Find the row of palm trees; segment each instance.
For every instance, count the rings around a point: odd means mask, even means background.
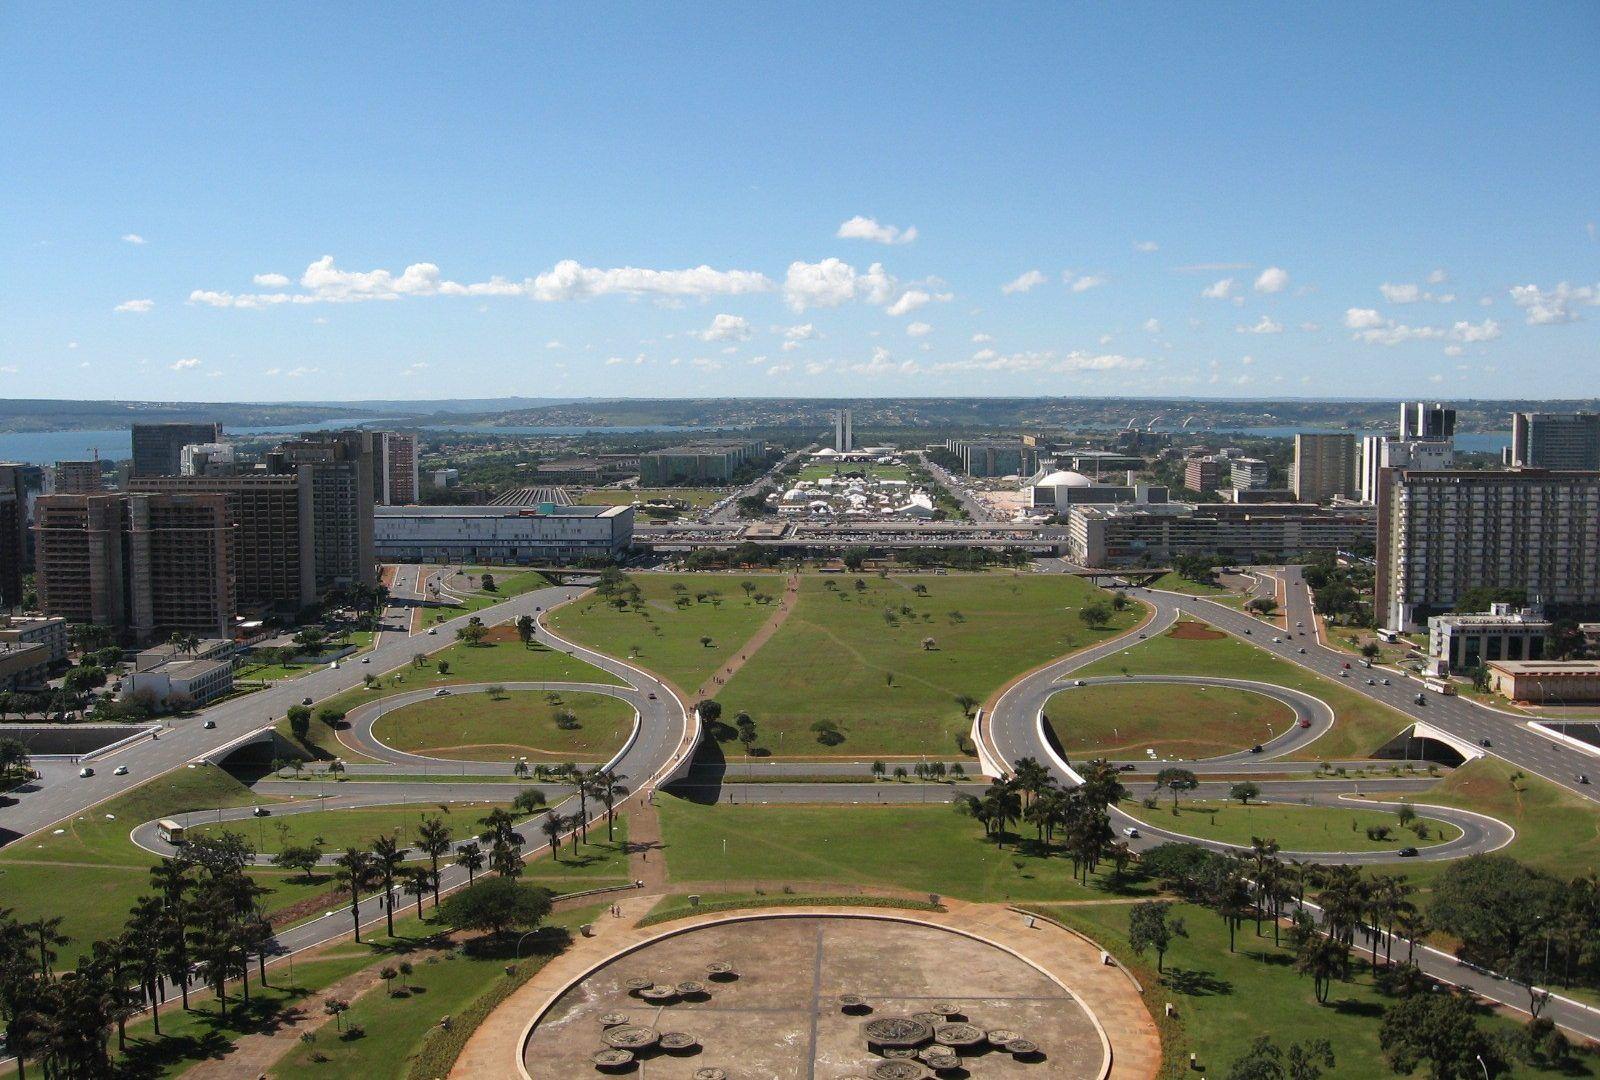
[[[1086,881],[1104,858],[1111,858],[1119,874],[1133,857],[1126,843],[1117,842],[1107,809],[1127,795],[1116,768],[1103,760],[1092,761],[1081,767],[1082,784],[1069,788],[1061,784],[1047,768],[1031,757],[1018,760],[1010,777],[992,783],[981,795],[964,795],[956,801],[956,809],[980,822],[987,837],[1003,847],[1014,824],[1032,825],[1035,835],[1034,843],[1046,852],[1058,843],[1074,861],[1074,876]]]

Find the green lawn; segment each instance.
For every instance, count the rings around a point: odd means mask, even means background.
[[[415,842],[417,826],[426,818],[441,817],[459,836],[477,830],[479,820],[497,806],[509,807],[509,802],[474,801],[446,803],[416,803],[354,808],[348,807],[232,822],[202,824],[189,829],[190,835],[212,835],[228,830],[245,836],[260,854],[273,854],[288,846],[314,845],[332,853],[354,846],[368,848],[379,835],[392,835],[403,847]]]
[[[1175,1005],[1177,1020],[1164,1023],[1164,1076],[1195,1075],[1222,1076],[1258,1035],[1267,1034],[1284,1050],[1292,1042],[1324,1037],[1335,1047],[1336,1067],[1323,1073],[1326,1080],[1364,1080],[1395,1075],[1382,1056],[1378,1036],[1383,1011],[1391,1001],[1374,984],[1366,964],[1357,962],[1351,982],[1334,982],[1326,1005],[1316,1004],[1311,978],[1295,974],[1291,949],[1273,945],[1270,928],[1258,939],[1252,921],[1238,928],[1235,951],[1229,952],[1227,927],[1214,912],[1188,904],[1177,904],[1172,913],[1184,920],[1188,937],[1175,939],[1165,958],[1165,975],[1157,975],[1153,951],[1140,960],[1126,944],[1130,906],[1115,903],[1037,908],[1091,936],[1132,968],[1145,987],[1145,1002],[1152,1015],[1160,1017],[1167,1001]],[[1499,1077],[1600,1077],[1600,1059],[1582,1054],[1570,1070],[1542,1070],[1520,1063]],[[1491,1030],[1510,1033],[1514,1023],[1483,1010],[1482,1023]],[[1187,1055],[1197,1053],[1200,1072],[1190,1073]]]
[[[1240,805],[1237,801],[1180,800],[1175,815],[1168,797],[1153,811],[1133,802],[1125,802],[1121,808],[1148,824],[1216,842],[1248,846],[1254,837],[1276,840],[1284,851],[1322,852],[1392,851],[1404,846],[1427,847],[1460,837],[1460,830],[1452,824],[1430,820],[1425,822],[1427,837],[1422,839],[1411,829],[1401,829],[1395,814],[1381,809],[1354,806],[1349,809],[1286,803]],[[1386,840],[1369,839],[1365,830],[1370,826],[1388,826],[1393,834]]]
[[[784,589],[784,577],[770,574],[675,574],[647,573],[628,576],[641,589],[641,607],[620,609],[595,593],[553,611],[547,622],[558,634],[612,656],[627,657],[691,694],[705,682],[775,613]],[[757,603],[750,597],[757,592],[773,598],[769,603]],[[681,597],[688,601],[680,607],[676,601]]]
[[[1212,598],[1228,593],[1228,590],[1216,584],[1198,581],[1184,576],[1175,571],[1169,571],[1151,583],[1150,588]]]
[[[576,502],[581,505],[629,505],[635,503],[670,501],[682,503],[697,509],[710,506],[725,495],[727,491],[708,488],[654,488],[624,489],[608,488],[585,491],[577,497]]]
[[[1366,757],[1412,723],[1412,719],[1357,692],[1269,654],[1244,639],[1226,636],[1204,640],[1174,637],[1171,630],[1088,667],[1078,674],[1100,676],[1128,673],[1211,675],[1263,681],[1303,691],[1324,700],[1335,710],[1338,719],[1332,731],[1289,757],[1305,760],[1333,760]],[[1271,634],[1266,627],[1257,632]]]
[[[549,579],[536,571],[521,570],[507,574],[489,571],[495,579],[496,587],[491,593],[478,588],[480,574],[474,574],[473,587],[469,590],[458,588],[450,591],[462,597],[461,603],[444,602],[443,606],[427,609],[424,616],[426,621],[438,622],[456,618],[508,600],[524,593],[549,586]]]
[[[1120,759],[1144,756],[1147,749],[1154,749],[1159,758],[1199,759],[1244,750],[1293,728],[1296,714],[1287,705],[1260,694],[1226,688],[1165,684],[1091,685],[1057,692],[1046,704],[1046,714],[1062,747],[1070,756],[1082,759],[1101,757]]]
[[[251,663],[246,656],[245,662],[235,673],[235,682],[271,682],[298,677],[312,671],[323,669],[327,665],[322,663],[270,664]],[[351,662],[359,662],[359,656],[371,650],[374,634],[370,631],[352,631],[339,640],[356,647],[356,651],[341,660],[341,664]]]
[[[725,890],[739,881],[807,885],[810,892],[819,884],[873,885],[950,895],[973,901],[1038,901],[1103,897],[1109,891],[1141,894],[1152,887],[1131,878],[1116,886],[1109,863],[1084,886],[1074,880],[1071,859],[1057,855],[1041,856],[1029,841],[1020,850],[1009,841],[1003,849],[984,839],[981,825],[945,804],[844,806],[749,804],[708,806],[657,794],[670,881],[677,883],[705,883],[710,890]]]
[[[964,694],[981,703],[1009,679],[1047,661],[1092,644],[1132,625],[1141,615],[1134,605],[1114,614],[1109,628],[1091,631],[1076,615],[1090,601],[1109,601],[1109,595],[1073,576],[1007,572],[969,575],[813,576],[803,577],[798,607],[777,633],[717,695],[727,716],[747,710],[757,723],[758,744],[780,757],[948,754],[966,737],[971,721],[957,698]],[[830,720],[845,738],[836,746],[823,745],[811,724]]]
[[[424,1053],[437,1054],[432,1044],[444,1035],[438,1022],[447,1015],[455,1021],[481,1021],[489,1006],[532,975],[561,950],[562,934],[529,939],[520,961],[503,950],[486,954],[461,950],[423,952],[412,957],[412,974],[398,977],[389,990],[380,985],[355,1000],[341,1021],[344,1029],[357,1024],[365,1033],[362,1038],[346,1039],[332,1022],[321,1029],[312,1044],[298,1044],[275,1064],[270,1075],[279,1078],[315,1078],[321,1080],[400,1080],[410,1075]],[[601,903],[553,915],[547,925],[575,935],[579,926],[595,919],[606,907]],[[514,964],[515,972],[507,976],[506,965]],[[452,1033],[463,1039],[466,1032]]]
[[[420,666],[414,664],[380,676],[379,687],[351,689],[317,705],[316,710],[327,707],[348,711],[364,703],[417,689],[458,684],[551,681],[586,682],[621,685],[621,680],[588,663],[542,645],[526,646],[515,640],[469,646],[459,642],[450,645],[435,656],[423,658]],[[342,757],[347,761],[367,761],[338,742],[335,731],[314,720],[308,740],[317,757]],[[416,647],[418,654],[439,644],[441,637],[418,637]],[[286,717],[277,724],[278,732],[293,741]],[[440,660],[449,664],[449,674],[439,675],[438,666]]]
[[[878,479],[899,480],[908,480],[911,472],[904,466],[853,462],[846,464],[809,464],[802,466],[798,479],[810,481],[838,476],[842,477],[848,473],[861,473]]]
[[[624,701],[607,695],[571,692],[559,694],[511,690],[497,700],[484,693],[431,698],[386,713],[374,726],[374,737],[396,749],[428,756],[477,761],[495,761],[524,756],[556,761],[607,761],[622,745],[633,727],[634,709]],[[556,717],[569,712],[580,726],[570,730],[557,726]]]
[[[148,869],[160,860],[154,855],[134,845],[128,837],[131,828],[146,821],[187,811],[273,802],[255,795],[224,771],[207,765],[168,773],[73,819],[59,836],[48,831],[0,850],[0,905],[14,909],[17,918],[24,921],[48,915],[63,915],[62,932],[73,940],[62,952],[64,962],[71,963],[95,940],[118,932],[134,902],[148,891]],[[298,875],[272,869],[251,870],[252,876],[271,890],[265,901],[269,914],[326,892],[330,886],[325,876],[306,884]],[[236,830],[253,840],[243,824]]]

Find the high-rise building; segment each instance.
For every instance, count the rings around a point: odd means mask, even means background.
[[[1442,470],[1454,468],[1454,448],[1452,439],[1402,440],[1386,436],[1365,436],[1362,442],[1360,485],[1360,497],[1363,502],[1376,502],[1379,470],[1388,468],[1401,469]]]
[[[1452,610],[1471,589],[1516,590],[1530,604],[1542,605],[1557,615],[1564,609],[1581,615],[1600,604],[1600,472],[1532,470],[1490,471],[1433,471],[1384,469],[1379,473],[1375,615],[1389,628],[1406,631],[1421,629],[1428,617]]]
[[[219,423],[152,423],[132,425],[132,457],[131,476],[168,476],[181,474],[182,452],[185,445],[221,442],[222,429]]]
[[[267,455],[267,471],[277,473],[300,471],[308,478],[310,489],[312,542],[317,590],[357,585],[376,587],[377,571],[374,543],[374,478],[372,433],[352,430],[309,434],[298,440],[284,443]]]
[[[25,467],[19,464],[0,463],[0,610],[8,610],[22,606],[23,578],[27,556],[28,498],[25,481]]]
[[[1513,466],[1553,469],[1600,470],[1600,413],[1555,413],[1513,412],[1512,417],[1512,439],[1510,461]]]
[[[1438,439],[1453,439],[1457,411],[1441,403],[1407,402],[1400,405],[1400,440],[1405,441],[1419,439],[1429,440]]]
[[[1184,485],[1188,490],[1201,493],[1215,490],[1221,486],[1221,479],[1224,462],[1222,458],[1210,454],[1187,459],[1184,464]]]
[[[234,446],[227,443],[201,443],[185,445],[181,450],[179,476],[210,476],[231,474],[238,467]]]
[[[1237,490],[1255,490],[1267,488],[1270,483],[1270,469],[1267,463],[1260,459],[1246,457],[1233,459],[1231,463],[1230,480],[1231,486]]]
[[[414,505],[419,500],[418,435],[407,433],[373,432],[374,495],[377,505]]]
[[[109,493],[43,496],[36,502],[37,580],[41,606],[50,614],[75,622],[100,624],[141,642],[179,630],[214,636],[229,636],[236,611],[234,530],[225,496],[218,494]]]
[[[92,494],[103,490],[100,464],[98,460],[82,460],[78,461],[59,461],[48,471],[46,478],[46,494]]]
[[[854,449],[853,422],[852,411],[848,409],[840,409],[835,411],[835,432],[834,449],[841,453],[848,453]]]
[[[1325,503],[1336,496],[1350,497],[1357,493],[1358,462],[1355,435],[1342,433],[1324,434],[1298,433],[1295,437],[1295,455],[1292,487],[1299,502]]]

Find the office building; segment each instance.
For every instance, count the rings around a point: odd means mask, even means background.
[[[1030,508],[1060,515],[1073,505],[1100,503],[1165,503],[1169,492],[1165,485],[1134,483],[1130,475],[1127,483],[1099,483],[1078,472],[1067,470],[1040,471],[1026,484]]]
[[[1512,441],[1510,449],[1510,462],[1513,466],[1568,470],[1600,470],[1600,413],[1553,413],[1513,412],[1512,417]]]
[[[152,667],[131,672],[122,677],[119,698],[125,701],[136,701],[160,708],[187,708],[203,705],[232,692],[234,684],[234,665],[231,659],[222,660],[179,657],[166,660]]]
[[[758,440],[714,440],[640,454],[640,482],[645,487],[702,484],[726,485],[734,481],[743,468],[760,462],[765,454],[765,444]]]
[[[1215,455],[1207,455],[1187,459],[1184,464],[1184,487],[1197,493],[1213,491],[1221,486],[1222,471],[1226,463],[1224,459]]]
[[[1067,515],[1067,557],[1088,568],[1136,565],[1161,566],[1182,555],[1218,557],[1238,562],[1277,561],[1312,553],[1336,551],[1372,541],[1373,523],[1371,513],[1348,508],[1328,509],[1302,504],[1257,505],[1170,503],[1160,504],[1075,504]]]
[[[236,454],[233,445],[225,443],[186,444],[181,450],[179,476],[213,476],[230,475],[237,470]]]
[[[58,617],[40,617],[6,616],[0,615],[0,644],[21,646],[26,645],[44,645],[47,650],[48,661],[52,664],[65,663],[68,658],[69,639],[65,620]]]
[[[1523,661],[1505,660],[1490,662],[1487,666],[1490,690],[1508,699],[1533,704],[1570,705],[1600,701],[1600,660],[1546,661]]]
[[[838,409],[834,413],[835,426],[834,449],[840,453],[850,453],[854,448],[853,423],[852,411],[848,409]]]
[[[373,432],[374,497],[376,505],[409,505],[419,502],[418,435],[387,432]]]
[[[314,557],[314,577],[318,592],[357,585],[373,588],[377,583],[377,560],[373,546],[374,477],[372,432],[337,431],[305,435],[299,440],[283,443],[266,456],[266,471],[276,473],[298,472],[310,484],[311,538]]]
[[[113,493],[98,495],[45,495],[36,503],[37,581],[40,603],[46,612],[73,622],[101,624],[141,642],[178,630],[228,637],[236,612],[236,566],[235,533],[226,496],[220,494]]]
[[[1325,503],[1337,496],[1352,497],[1358,494],[1357,480],[1358,468],[1356,439],[1352,433],[1317,434],[1300,433],[1295,436],[1292,486],[1298,501],[1309,503]]]
[[[52,664],[46,647],[38,644],[19,644],[0,642],[0,691],[13,691],[45,688],[51,675]]]
[[[1233,459],[1231,463],[1230,484],[1233,489],[1240,490],[1266,489],[1270,483],[1270,469],[1266,461],[1246,457]]]
[[[1533,609],[1515,609],[1511,604],[1494,604],[1488,613],[1468,613],[1434,616],[1427,620],[1429,639],[1429,656],[1434,675],[1469,672],[1487,662],[1503,660],[1541,660],[1553,623]]]
[[[1379,477],[1375,615],[1385,627],[1402,631],[1419,630],[1429,616],[1450,612],[1469,591],[1480,588],[1516,590],[1554,616],[1585,613],[1600,604],[1600,472],[1527,470],[1501,472],[1382,470]]]
[[[223,432],[218,423],[148,423],[132,425],[132,476],[169,476],[181,474],[182,450],[186,445],[219,443]]]
[[[1400,405],[1400,426],[1399,437],[1400,441],[1425,440],[1453,440],[1456,420],[1456,410],[1441,403],[1407,402]]]
[[[80,461],[57,461],[46,474],[45,494],[92,494],[103,490],[99,460],[84,460]]]
[[[624,557],[632,542],[634,514],[633,506],[559,506],[547,504],[536,507],[502,506],[429,506],[381,507],[376,510],[375,542],[379,556],[386,561],[415,562],[542,565]]]
[[[1376,499],[1379,470],[1384,469],[1443,470],[1454,468],[1454,447],[1452,439],[1402,440],[1385,436],[1365,436],[1362,442],[1361,472],[1359,497],[1362,502],[1373,503]]]
[[[950,439],[944,447],[959,459],[962,471],[969,476],[980,478],[1012,476],[1025,477],[1038,471],[1038,450],[1020,438]]]
[[[13,463],[0,464],[0,610],[9,610],[23,606],[23,579],[29,547],[28,540],[29,499],[25,481],[25,466]]]

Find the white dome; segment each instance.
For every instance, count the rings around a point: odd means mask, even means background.
[[[1093,481],[1088,477],[1078,472],[1067,470],[1063,470],[1050,473],[1041,479],[1036,486],[1043,487],[1060,487],[1083,488],[1093,486]]]
[[[799,488],[792,488],[783,495],[784,500],[790,502],[796,502],[804,499],[806,493]]]
[[[811,454],[816,458],[831,458],[841,456],[839,451],[831,447],[825,447]]]

